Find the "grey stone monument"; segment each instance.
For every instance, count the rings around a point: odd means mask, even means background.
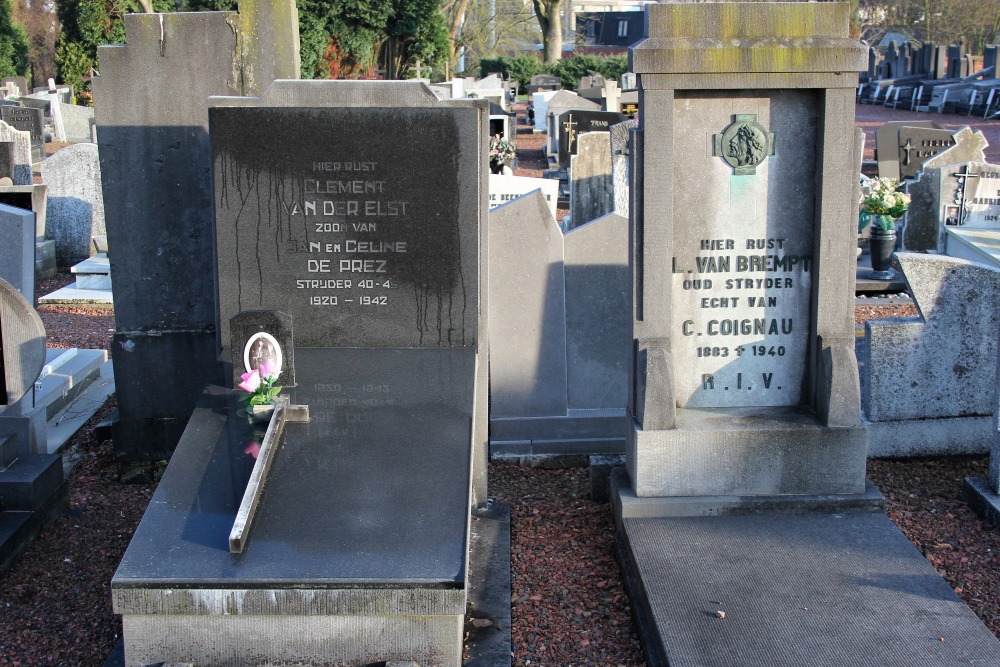
[[[0,120],[0,141],[10,141],[14,143],[15,164],[14,168],[13,185],[32,185],[32,142],[30,134],[26,131],[19,130]]]
[[[906,223],[903,230],[903,248],[909,251],[933,251],[976,261],[992,261],[982,253],[967,254],[962,239],[974,243],[980,235],[993,236],[1000,227],[1000,197],[995,196],[1000,182],[1000,166],[979,160],[923,169],[917,180],[906,189],[913,199],[906,215]]]
[[[489,238],[491,373],[490,451],[493,458],[550,457],[587,454],[621,454],[624,444],[630,322],[628,301],[627,228],[622,217],[611,215],[561,234],[540,190],[490,210]]]
[[[609,132],[588,132],[577,137],[575,154],[570,157],[570,229],[582,225],[614,211],[614,194],[613,189],[611,143]]]
[[[997,356],[996,330],[1000,323],[1000,305],[990,296],[1000,290],[1000,269],[940,255],[897,253],[897,259],[920,313],[918,317],[869,320],[866,324],[863,405],[868,424],[870,456],[927,456],[984,453],[989,446],[995,410],[994,360]]]
[[[642,119],[633,141],[632,273],[633,347],[626,470],[613,474],[613,503],[630,592],[646,620],[641,635],[651,662],[679,667],[761,664],[786,667],[808,664],[950,664],[1000,660],[1000,644],[881,511],[881,496],[865,482],[867,439],[862,423],[854,332],[856,131],[854,125],[856,74],[866,66],[867,49],[848,37],[848,3],[687,3],[647,5],[647,38],[630,48],[630,65],[639,78]],[[928,632],[946,615],[960,640],[930,657],[926,648]],[[824,623],[807,627],[781,610],[819,605],[831,613]],[[923,622],[933,599],[935,621]],[[821,601],[838,600],[836,611]]]
[[[101,185],[101,169],[97,145],[88,143],[65,147],[43,162],[41,168],[42,179],[48,189],[46,212],[46,233],[56,241],[56,252],[59,263],[63,265],[71,265],[84,260],[93,254],[92,238],[106,234],[104,200]]]
[[[562,235],[540,191],[493,209],[489,213],[489,249],[491,320],[491,419],[565,414],[567,408],[565,314],[564,308],[565,294]],[[524,285],[518,289],[512,285]]]
[[[612,183],[614,202],[614,212],[626,218],[629,216],[629,168],[628,149],[631,130],[637,125],[633,119],[611,126]]]
[[[0,106],[0,120],[18,130],[28,132],[30,136],[31,151],[30,155],[32,162],[37,163],[42,161],[45,155],[44,146],[44,121],[42,109],[17,105],[19,106]]]
[[[299,72],[296,12],[292,1],[243,3],[241,13],[130,14],[124,17],[128,44],[99,47],[100,76],[93,79],[116,318],[114,370],[119,399],[119,418],[114,427],[116,454],[131,459],[156,460],[170,457],[204,384],[216,378],[212,213],[207,101],[211,95],[257,94],[275,78],[296,78]],[[146,379],[151,368],[161,368],[159,389],[151,390]],[[189,370],[183,374],[166,372],[181,365]]]
[[[0,277],[20,292],[29,303],[34,304],[35,274],[35,214],[31,211],[0,204],[0,236],[4,240],[0,244]]]
[[[218,281],[218,345],[247,338],[239,313],[281,310],[282,316],[260,324],[275,352],[294,337],[295,386],[284,388],[291,404],[308,408],[309,422],[282,422],[281,448],[271,461],[253,530],[238,556],[227,541],[260,439],[233,390],[211,385],[204,393],[111,585],[116,612],[123,614],[126,662],[365,664],[408,659],[422,665],[461,666],[468,585],[470,498],[485,500],[487,414],[485,242],[486,143],[489,104],[483,100],[440,101],[421,83],[278,81],[260,98],[213,97],[210,111]],[[440,166],[433,190],[417,174],[427,162]]]

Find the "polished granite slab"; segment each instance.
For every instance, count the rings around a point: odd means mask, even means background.
[[[289,423],[267,480],[259,512],[245,551],[237,556],[229,552],[228,537],[254,462],[254,446],[262,440],[264,428],[247,423],[237,392],[211,386],[203,396],[113,580],[113,588],[225,588],[229,589],[310,588],[462,588],[465,583],[475,368],[475,349],[336,349],[298,348],[295,352],[298,387],[284,390],[294,404],[309,405],[310,423]]]

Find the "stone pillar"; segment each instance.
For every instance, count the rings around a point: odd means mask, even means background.
[[[126,15],[127,45],[101,46],[98,51],[101,75],[93,81],[107,231],[116,315],[116,332],[112,343],[120,414],[114,430],[116,455],[140,461],[167,458],[172,452],[206,382],[220,377],[216,339],[211,161],[208,131],[208,100],[209,96],[255,94],[276,78],[298,78],[298,31],[280,26],[296,25],[292,0],[241,2],[242,13],[224,12]]]
[[[654,4],[647,7],[647,38],[630,49],[630,67],[639,77],[641,122],[633,148],[632,216],[635,343],[630,411],[634,418],[626,458],[632,485],[638,497],[863,493],[866,439],[860,420],[860,396],[853,336],[855,199],[854,92],[868,52],[848,36],[848,5],[837,3],[712,3],[708,4]]]

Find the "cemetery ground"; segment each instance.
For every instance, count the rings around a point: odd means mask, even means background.
[[[0,575],[0,667],[38,665],[102,666],[121,633],[121,623],[111,610],[110,581],[155,488],[162,465],[124,465],[114,460],[108,429],[99,427],[114,411],[114,398],[77,433],[64,452],[69,467],[70,502],[67,511],[46,529],[9,572]],[[583,467],[529,467],[495,462],[490,465],[490,496],[511,506],[512,648],[514,665],[644,665],[614,553],[613,526],[609,504],[590,501],[587,470]],[[1000,637],[1000,531],[976,516],[960,498],[964,476],[986,476],[988,456],[869,461],[868,475],[886,497],[889,516],[994,633]],[[40,309],[50,347],[108,348],[114,327],[113,311],[47,306]],[[984,131],[991,143],[986,155],[995,163],[1000,157],[1000,124],[951,115],[913,114],[877,106],[860,106],[857,124],[871,132],[885,120],[934,119],[950,128],[968,124]],[[519,175],[538,175],[543,166],[539,135],[519,134]],[[912,304],[874,304],[869,301],[855,307],[856,320],[916,314]],[[45,294],[72,280],[67,272],[38,284],[37,294]],[[468,643],[474,642],[485,621],[468,619]]]

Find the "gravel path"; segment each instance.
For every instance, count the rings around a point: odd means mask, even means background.
[[[589,501],[585,469],[538,469],[495,463],[490,465],[490,493],[512,506],[512,628],[514,664],[527,666],[644,665],[612,549],[612,522],[608,505]],[[10,571],[0,576],[0,667],[47,665],[100,667],[120,633],[120,620],[111,613],[109,582],[155,487],[155,467],[122,469],[112,459],[111,444],[97,436],[94,426],[113,408],[114,399],[77,434],[66,455],[78,461],[70,478],[70,510],[47,529]],[[962,477],[986,474],[988,459],[982,456],[947,459],[869,462],[869,475],[887,497],[890,516],[996,635],[1000,636],[1000,532],[974,515],[960,499]],[[47,307],[40,310],[52,347],[107,347],[114,326],[111,312]],[[867,318],[916,314],[912,305],[893,306],[867,305],[856,308],[856,322]],[[44,295],[69,278],[65,275],[37,288]],[[521,154],[521,169],[535,169],[530,155]],[[882,113],[883,107],[861,107],[858,114],[869,111]]]

